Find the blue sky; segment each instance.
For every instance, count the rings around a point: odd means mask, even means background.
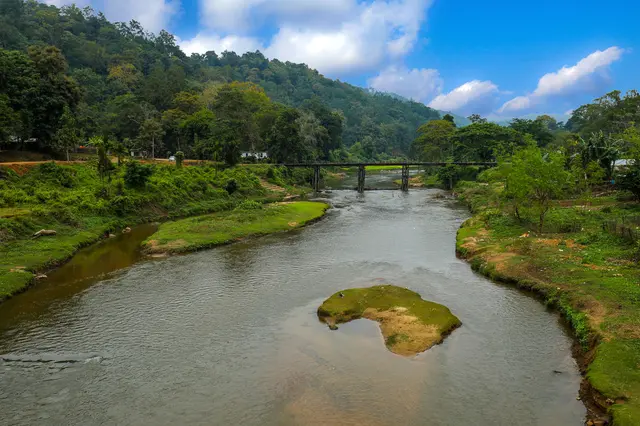
[[[137,19],[154,32],[164,28],[175,34],[186,53],[231,50],[241,53],[260,49],[267,57],[306,63],[327,76],[377,90],[394,92],[434,107],[464,115],[478,113],[497,120],[526,115],[546,113],[561,115],[613,89],[626,90],[638,87],[640,30],[634,21],[640,14],[640,2],[632,0],[611,0],[604,2],[589,0],[489,1],[453,0],[75,0],[80,5],[92,5],[113,20]],[[68,4],[69,0],[45,0],[52,5]]]

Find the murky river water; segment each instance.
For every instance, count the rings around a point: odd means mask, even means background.
[[[144,262],[99,279],[74,280],[86,273],[71,265],[51,276],[50,280],[0,306],[0,423],[10,425],[536,425],[581,425],[585,408],[576,398],[581,379],[570,353],[571,341],[559,320],[534,299],[512,289],[498,286],[473,273],[465,262],[455,258],[455,232],[468,213],[448,201],[431,198],[437,191],[355,193],[338,191],[330,195],[337,206],[326,219],[306,229],[180,257]],[[388,352],[376,324],[365,320],[350,323],[333,332],[318,322],[315,311],[324,299],[340,289],[388,282],[416,290],[426,299],[447,305],[465,324],[440,345],[410,360]],[[138,233],[98,249],[100,257],[87,253],[80,263],[88,270],[95,259],[104,271],[118,267],[124,258],[137,260],[134,241],[154,230],[142,227]]]

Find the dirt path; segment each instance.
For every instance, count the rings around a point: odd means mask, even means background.
[[[260,180],[262,186],[266,189],[271,190],[269,191],[275,192],[286,193],[287,191],[286,189],[277,185],[269,183],[269,182],[263,179]]]

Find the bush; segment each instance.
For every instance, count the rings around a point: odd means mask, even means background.
[[[245,210],[243,211],[252,210],[259,210],[263,208],[262,204],[252,200],[245,200],[239,204],[236,208],[236,210]]]
[[[176,168],[182,168],[183,163],[185,156],[183,152],[181,151],[179,151],[175,153]]]
[[[47,163],[41,164],[38,168],[39,173],[43,179],[59,185],[66,188],[70,188],[74,187],[75,182],[74,175],[71,169],[63,166],[59,166],[53,162],[49,162]]]
[[[229,195],[233,194],[234,193],[238,190],[238,185],[235,179],[232,179],[228,181],[225,187],[225,189]]]
[[[145,186],[153,173],[153,166],[149,165],[144,165],[137,161],[127,162],[126,166],[124,178],[125,185],[130,188],[141,188]]]

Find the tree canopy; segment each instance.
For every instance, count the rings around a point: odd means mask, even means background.
[[[5,123],[0,134],[0,145],[36,138],[43,148],[59,150],[51,143],[63,123],[62,117],[66,107],[74,114],[79,131],[86,138],[97,135],[112,137],[135,148],[147,139],[150,122],[161,124],[163,153],[181,150],[188,156],[203,155],[215,146],[219,148],[235,146],[239,149],[264,149],[278,114],[292,107],[301,111],[300,128],[315,135],[304,134],[301,140],[314,141],[313,154],[321,159],[351,155],[350,148],[359,143],[372,158],[407,155],[417,127],[427,121],[439,118],[439,113],[422,104],[379,93],[372,93],[346,83],[328,79],[306,65],[266,59],[259,51],[240,56],[232,52],[210,52],[188,56],[180,49],[174,36],[163,30],[157,35],[148,32],[137,22],[113,23],[91,9],[68,6],[60,8],[31,0],[6,0],[0,6],[0,123]],[[237,124],[241,132],[232,139],[228,128]],[[223,97],[239,109],[231,113],[231,107],[221,107]],[[203,127],[203,119],[215,124]],[[327,131],[318,130],[317,123]]]

